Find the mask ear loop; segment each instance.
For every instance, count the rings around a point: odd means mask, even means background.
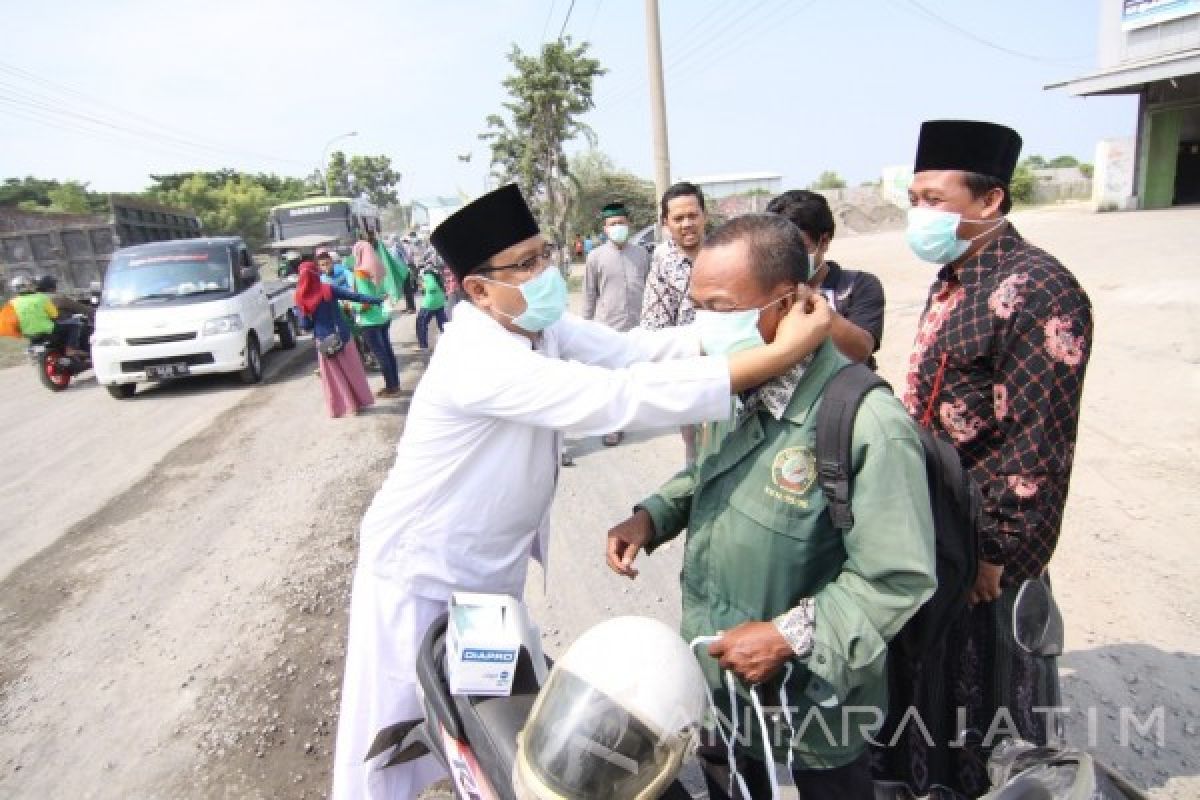
[[[737,770],[735,758],[735,745],[738,733],[736,680],[731,670],[725,670],[724,675],[726,686],[730,696],[730,720],[733,734],[727,737],[722,727],[711,693],[708,698],[717,731],[726,744],[728,764],[730,770],[729,795],[733,795],[733,786],[735,779],[744,799],[751,797],[743,777]],[[775,773],[772,744],[763,707],[755,684],[749,687],[752,704],[759,722],[764,752],[764,764],[771,789],[772,800],[779,800],[778,778]],[[789,732],[787,767],[791,773],[793,765],[793,753],[791,741],[795,733],[786,687],[793,671],[793,664],[789,661],[784,664],[785,672],[780,691],[782,710]],[[718,640],[720,636],[706,636],[694,638],[689,647],[694,651],[697,645],[709,644]]]
[[[730,772],[728,794],[732,797],[735,780],[743,798],[751,798],[750,793],[744,779],[737,769],[735,755],[735,746],[738,734],[737,701],[735,680],[731,671],[725,669],[724,676],[726,686],[730,699],[730,713],[729,718],[732,730],[730,735],[726,735],[725,731],[721,724],[720,716],[711,693],[706,692],[715,727],[727,750],[727,761]],[[720,636],[701,636],[692,640],[688,648],[694,652],[697,646],[710,644],[719,640]]]

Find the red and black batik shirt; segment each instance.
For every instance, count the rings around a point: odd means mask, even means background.
[[[911,356],[903,400],[910,414],[952,442],[982,491],[990,524],[982,547],[984,559],[1005,565],[1004,585],[1013,585],[1043,572],[1057,544],[1072,466],[1084,376],[1092,345],[1092,317],[1089,299],[1072,274],[1050,255],[1026,242],[1009,223],[998,238],[977,255],[955,267],[943,268],[932,286]]]

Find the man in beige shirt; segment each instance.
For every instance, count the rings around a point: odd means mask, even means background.
[[[597,321],[619,331],[628,331],[638,325],[650,262],[649,253],[639,245],[629,245],[630,227],[628,212],[623,202],[614,202],[605,206],[601,211],[607,241],[588,255],[585,266],[583,318]],[[604,435],[602,440],[605,446],[616,446],[624,436],[620,431]]]

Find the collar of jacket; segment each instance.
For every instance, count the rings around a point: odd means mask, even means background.
[[[938,277],[942,282],[955,281],[969,288],[979,285],[990,272],[1009,255],[1024,245],[1024,240],[1011,222],[1007,222],[1001,228],[997,238],[984,247],[980,252],[957,265],[948,265],[939,270]]]
[[[813,358],[800,380],[782,417],[797,425],[803,425],[814,406],[822,394],[826,384],[833,374],[850,362],[837,351],[832,339],[828,338],[815,352]]]

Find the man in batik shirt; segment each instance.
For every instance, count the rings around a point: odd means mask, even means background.
[[[951,442],[982,491],[984,506],[977,581],[968,599],[970,608],[946,636],[938,667],[931,663],[896,693],[909,692],[934,745],[919,731],[909,729],[900,746],[881,754],[888,777],[901,777],[921,793],[938,784],[975,797],[989,786],[982,760],[1004,734],[1044,744],[1052,720],[1049,713],[1034,710],[1059,704],[1056,658],[1028,652],[1013,639],[1013,607],[1018,592],[1026,581],[1047,582],[1046,569],[1058,540],[1073,460],[1083,382],[1092,342],[1091,302],[1073,275],[1048,253],[1025,241],[1005,216],[1011,208],[1009,185],[1022,142],[1010,128],[985,122],[942,120],[923,123],[917,151],[906,239],[918,258],[942,266],[932,286],[910,359],[903,401],[917,421]],[[962,746],[950,746],[966,728]]]
[[[667,234],[666,240],[654,249],[643,299],[640,326],[650,330],[689,324],[694,320],[694,309],[688,292],[694,260],[704,242],[706,221],[704,195],[698,187],[688,182],[680,182],[668,187],[660,201],[661,222]],[[691,465],[695,460],[695,426],[684,426],[681,431],[685,444],[685,465]]]

